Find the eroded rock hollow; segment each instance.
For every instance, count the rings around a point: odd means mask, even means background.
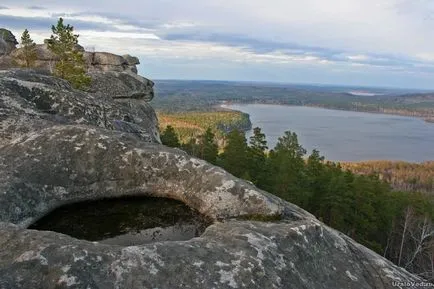
[[[28,229],[51,231],[62,233],[78,239],[93,241],[97,241],[101,243],[126,246],[139,245],[161,241],[169,241],[188,240],[200,236],[212,221],[201,215],[181,202],[165,198],[139,197],[124,197],[80,202],[62,206],[56,209],[29,226]]]

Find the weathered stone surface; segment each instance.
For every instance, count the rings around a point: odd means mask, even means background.
[[[89,72],[96,71],[100,71],[107,72],[105,71],[124,72],[129,72],[137,75],[137,71],[136,64],[140,63],[137,57],[133,57],[129,55],[124,56],[120,56],[115,54],[104,52],[85,52],[84,56],[89,68]]]
[[[148,142],[159,142],[158,125],[156,116],[151,106],[141,99],[130,99],[126,98],[121,101],[114,100],[111,95],[101,93],[96,96],[92,94],[72,89],[68,82],[51,76],[27,70],[14,70],[12,71],[0,71],[0,145],[15,137],[26,134],[38,128],[43,127],[45,123],[85,124],[109,129],[118,130],[128,127],[128,132],[132,132],[141,139]],[[146,93],[153,89],[144,87]],[[117,123],[120,121],[127,123],[122,126]],[[129,74],[123,78],[133,77]]]
[[[211,225],[201,237],[181,242],[160,242],[139,246],[122,247],[77,240],[61,234],[26,230],[11,226],[1,229],[0,241],[2,245],[12,241],[15,245],[9,250],[0,252],[0,274],[5,288],[53,288],[56,284],[60,288],[295,288],[353,288],[357,289],[372,288],[392,288],[392,281],[421,281],[345,237],[313,220],[306,220],[294,222],[266,223],[229,220]]]
[[[49,50],[47,44],[39,44],[35,46],[36,59],[33,65],[35,69],[43,70],[44,71],[51,72],[54,70],[55,64],[58,59],[58,57]],[[24,52],[23,48],[19,48],[12,51],[8,56],[13,60],[15,65],[12,67],[21,67],[25,65],[25,61]],[[0,64],[0,69],[5,69],[7,68]]]
[[[136,65],[140,63],[137,57],[134,57],[129,55],[121,56],[106,52],[86,52],[82,46],[77,44],[75,48],[76,49],[82,52],[89,72],[105,72],[109,71],[120,72],[126,72],[134,74],[137,74],[137,69]],[[16,44],[18,44],[14,35],[8,30],[0,28],[0,69],[6,69],[23,66],[25,62],[23,55],[23,49],[21,48],[16,49]],[[43,44],[37,44],[35,48],[36,50],[36,60],[34,64],[34,68],[47,71],[52,73],[56,62],[59,58],[48,49],[48,39],[46,39]]]
[[[7,42],[12,43],[10,44],[17,45],[18,43],[18,42],[12,32],[6,29],[2,28],[0,28],[0,38],[3,39]]]
[[[0,56],[8,54],[15,49],[15,48],[18,43],[14,35],[10,31],[6,29],[0,28]]]
[[[105,72],[109,71],[122,72],[132,72],[133,74],[137,74],[136,64],[131,64],[130,64],[128,60],[121,56],[104,52],[85,52],[82,46],[77,45],[77,49],[84,52],[83,54],[89,72],[98,72],[102,71]],[[39,44],[35,46],[36,56],[36,60],[33,67],[51,72],[52,72],[58,59],[58,57],[49,50],[47,44]],[[15,60],[17,66],[23,65],[25,60],[22,47],[8,52],[10,57]],[[129,56],[131,63],[134,63],[134,57]],[[0,54],[1,52],[1,39],[0,41]],[[0,68],[4,68],[2,65]]]
[[[106,52],[87,52],[86,54],[86,58],[90,58],[92,65],[99,65],[103,66],[108,65],[117,66],[128,65],[128,62],[121,56],[114,54]]]
[[[190,156],[180,150],[167,148],[158,143],[158,136],[152,137],[157,125],[154,112],[143,100],[114,99],[103,93],[99,95],[75,91],[64,81],[46,75],[22,71],[2,71],[0,78],[0,288],[102,288],[333,288],[397,288],[393,282],[421,282],[419,278],[396,266],[342,234],[324,225],[307,212],[229,174],[222,169]],[[214,221],[200,237],[182,241],[162,241],[126,247],[76,239],[59,233],[25,229],[31,224],[63,204],[121,196],[152,196],[179,200]],[[247,221],[258,217],[273,220],[269,222]],[[146,131],[150,138],[136,136],[139,130]],[[421,288],[411,284],[400,288]]]
[[[128,53],[127,55],[123,55],[123,58],[127,61],[129,65],[136,65],[140,64],[140,62],[138,58],[130,55]]]
[[[107,95],[117,99],[133,98],[134,99],[141,99],[145,101],[151,101],[154,96],[153,88],[154,84],[153,82],[141,76],[124,72],[106,72],[90,73],[92,80],[90,91],[99,94]]]
[[[138,58],[134,56],[127,54],[128,55],[123,55],[123,57],[127,62],[129,66],[128,67],[126,70],[127,71],[132,72],[130,73],[138,74],[138,71],[136,65],[140,64],[140,62]]]
[[[27,200],[23,202],[22,198],[14,192],[16,188],[8,180],[6,188],[0,184],[0,220],[25,226],[35,218],[40,217],[61,203],[75,202],[80,200],[129,195],[145,195],[171,198],[182,201],[199,212],[214,219],[223,219],[241,215],[260,214],[269,215],[285,213],[297,219],[308,214],[295,207],[284,206],[284,202],[276,197],[260,191],[251,185],[242,182],[217,167],[212,166],[205,162],[191,157],[179,150],[167,148],[158,144],[147,144],[129,134],[97,129],[86,126],[57,125],[13,140],[0,148],[1,161],[8,165],[8,171],[13,173],[0,174],[0,179],[16,179],[13,183],[18,184],[24,181],[31,186],[20,191]]]
[[[5,40],[0,38],[0,56],[3,55],[8,54],[10,51],[10,49],[6,41]]]
[[[47,45],[45,44],[37,44],[36,46],[35,44],[36,59],[39,61],[53,61],[58,60],[58,57],[49,50]],[[19,59],[23,59],[24,57],[24,50],[21,48],[19,48],[15,50],[10,54],[12,58]]]

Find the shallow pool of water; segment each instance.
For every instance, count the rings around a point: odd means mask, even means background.
[[[107,199],[82,202],[63,206],[55,210],[31,225],[28,229],[45,230],[59,232],[80,239],[127,246],[159,241],[176,240],[187,240],[202,234],[206,227],[210,224],[210,220],[200,214],[183,203],[175,200],[162,198],[140,197],[127,197],[125,198]]]

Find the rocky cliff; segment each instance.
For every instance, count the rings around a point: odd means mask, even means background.
[[[419,278],[400,268],[342,234],[326,226],[309,213],[227,173],[222,169],[190,156],[180,150],[167,148],[159,143],[157,119],[152,108],[147,102],[153,97],[152,83],[124,71],[97,71],[98,82],[90,93],[75,90],[66,82],[46,74],[29,70],[0,71],[0,288],[280,288],[418,288],[417,283],[410,283],[397,287],[398,282],[421,282]],[[33,224],[57,208],[70,204],[126,196],[131,197],[146,196],[172,199],[180,201],[209,221],[205,231],[190,239],[138,243],[131,246],[79,239],[58,232],[27,229]]]
[[[82,46],[76,44],[76,49],[82,51],[87,68],[87,73],[92,77],[92,84],[88,91],[102,97],[103,98],[108,95],[113,98],[120,99],[141,99],[145,101],[150,101],[153,97],[153,82],[137,74],[137,65],[141,63],[138,58],[130,55],[124,55],[122,56],[106,52],[93,52],[85,51]],[[7,70],[16,69],[25,65],[24,49],[15,47],[18,43],[14,35],[8,30],[0,28],[0,69]],[[36,59],[33,68],[42,74],[48,75],[52,73],[58,57],[49,50],[46,42],[42,44],[35,45]]]
[[[8,30],[1,28],[0,29],[0,56],[6,55],[13,51],[18,43],[14,35]]]
[[[89,72],[128,72],[133,74],[137,74],[137,69],[136,65],[140,64],[139,58],[128,55],[122,56],[106,52],[93,52],[85,51],[83,47],[79,45],[76,45],[76,49],[83,52],[83,55]],[[15,37],[9,30],[0,27],[0,69],[8,69],[23,66],[25,63],[23,48],[17,48],[18,43]],[[52,72],[58,57],[49,50],[47,45],[47,41],[43,44],[38,44],[35,46],[36,58],[34,68],[40,70],[48,72]]]

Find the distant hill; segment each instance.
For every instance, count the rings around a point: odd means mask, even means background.
[[[429,120],[434,119],[434,93],[407,90],[380,88],[347,87],[311,85],[278,84],[266,83],[244,82],[202,81],[188,81],[164,80],[155,82],[156,97],[152,104],[157,110],[168,112],[203,111],[214,110],[215,106],[224,102],[247,103],[258,103],[322,107],[334,109],[355,111],[374,112],[420,117]]]

